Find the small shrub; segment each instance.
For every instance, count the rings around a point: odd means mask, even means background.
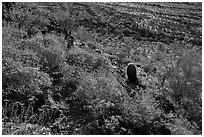
[[[67,55],[67,63],[70,65],[74,65],[82,68],[89,73],[92,72],[96,75],[106,75],[110,73],[110,63],[106,58],[101,55],[97,55],[93,53],[91,53],[80,48],[75,48],[71,50],[70,50],[68,54]]]
[[[50,129],[48,128],[42,127],[38,125],[35,125],[26,123],[22,123],[18,125],[16,125],[13,123],[3,123],[3,127],[2,132],[3,135],[50,135],[51,133]]]
[[[169,88],[171,89],[170,94],[174,101],[178,104],[180,108],[184,108],[186,112],[186,116],[189,121],[191,122],[195,121],[201,131],[201,129],[202,124],[201,119],[202,97],[201,99],[200,94],[202,91],[202,79],[201,75],[202,75],[201,57],[197,52],[196,50],[184,50],[183,52],[183,56],[182,56],[178,59],[177,64],[176,66],[170,69],[167,72],[165,76],[169,83]]]
[[[40,88],[40,86],[48,86],[48,88],[51,84],[51,81],[49,76],[46,73],[42,72],[35,68],[31,67],[23,67],[22,65],[20,66],[15,66],[18,64],[11,59],[5,59],[3,62],[3,78],[4,82],[3,83],[3,87],[9,87],[13,89],[18,89],[27,94],[28,95],[33,95],[37,92],[41,91]]]
[[[77,31],[76,32],[75,37],[83,42],[85,42],[85,43],[89,41],[94,40],[97,36],[97,34],[95,33],[89,32],[87,29],[83,27],[79,27]]]

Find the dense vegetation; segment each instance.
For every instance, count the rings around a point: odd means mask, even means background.
[[[2,3],[2,109],[2,134],[13,134],[83,134],[142,135],[154,134],[193,135],[202,134],[202,15],[202,3],[196,3]],[[134,84],[127,81],[125,69],[129,62],[134,62],[137,67],[137,76],[141,84]],[[74,37],[74,44],[67,39],[69,31]]]

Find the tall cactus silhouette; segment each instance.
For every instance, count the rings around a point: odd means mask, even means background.
[[[138,83],[139,82],[137,76],[137,72],[136,65],[133,63],[128,63],[127,67],[126,72],[129,82],[136,83]]]

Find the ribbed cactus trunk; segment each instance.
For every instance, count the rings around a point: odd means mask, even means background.
[[[133,83],[138,83],[137,73],[136,66],[134,63],[128,63],[127,68],[126,72],[127,70],[127,76],[129,81]]]

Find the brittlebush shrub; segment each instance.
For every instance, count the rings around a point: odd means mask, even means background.
[[[77,98],[82,102],[84,108],[88,108],[89,111],[91,115],[94,119],[91,123],[95,121],[102,121],[103,124],[100,126],[105,126],[107,131],[108,130],[112,128],[114,129],[117,124],[115,126],[112,122],[108,124],[112,127],[106,127],[108,126],[106,122],[110,120],[109,118],[115,115],[120,115],[120,110],[119,106],[122,101],[123,94],[122,87],[119,86],[117,82],[108,78],[104,77],[97,77],[97,78],[90,74],[86,75],[85,76],[85,72],[84,75],[83,79],[79,85],[79,86],[74,95]],[[91,128],[95,130],[95,131],[88,129],[86,131],[91,133],[89,134],[105,134],[106,130],[104,132],[102,128],[97,126],[91,125]],[[84,133],[81,134],[85,134],[85,131],[83,131]]]
[[[70,65],[74,65],[78,67],[80,67],[86,71],[86,72],[95,74],[95,76],[102,76],[107,75],[109,74],[111,70],[110,67],[110,63],[107,58],[106,58],[101,55],[96,54],[92,53],[89,52],[83,49],[76,47],[69,51],[67,54],[66,62]]]
[[[122,96],[121,89],[120,90],[116,82],[116,81],[108,79],[108,78],[103,77],[95,78],[92,76],[86,76],[86,80],[84,79],[79,87],[78,93],[79,92],[85,91],[81,94],[84,94],[87,98],[88,100],[92,102],[92,101],[97,102],[103,101],[116,103],[120,102],[120,97]]]
[[[15,62],[11,59],[7,58],[9,59],[3,59],[3,63],[2,72],[3,87],[8,88],[17,89],[26,94],[27,95],[35,95],[37,91],[38,92],[41,92],[40,87],[43,86],[49,86],[51,85],[51,81],[48,74],[45,73],[38,70],[38,69],[31,67],[23,67],[21,63],[19,62]]]
[[[75,35],[77,39],[79,39],[81,41],[86,43],[87,42],[92,40],[96,40],[94,39],[98,37],[97,34],[97,33],[90,32],[85,28],[80,26],[77,30]]]
[[[187,118],[189,122],[193,123],[193,125],[197,126],[201,131],[202,127],[202,96],[201,98],[202,90],[202,57],[200,52],[195,49],[190,49],[192,50],[185,49],[187,50],[184,50],[182,55],[178,60],[176,66],[169,69],[165,75],[169,84],[170,91],[169,91],[172,98],[177,104],[182,111],[182,115]]]
[[[65,76],[67,79],[73,79],[78,80],[79,84],[79,88],[78,93],[79,91],[81,95],[87,94],[84,96],[86,96],[91,100],[97,99],[95,97],[98,99],[104,99],[110,101],[115,99],[111,99],[112,94],[116,92],[117,91],[111,91],[115,89],[114,85],[115,86],[116,85],[115,80],[111,72],[111,67],[108,60],[104,57],[103,56],[92,53],[80,48],[75,48],[71,50],[70,50],[68,54],[67,55],[66,61],[68,65],[66,66],[70,69],[65,70],[68,72]],[[75,70],[76,71],[71,71],[74,73],[69,73],[73,68],[74,66]],[[72,75],[72,78],[70,76],[68,75]]]
[[[3,29],[3,43],[2,47],[3,53],[3,57],[2,61],[3,61],[2,71],[3,79],[3,88],[8,88],[17,89],[23,92],[32,94],[36,92],[36,91],[40,91],[40,87],[44,86],[48,87],[52,85],[51,79],[48,74],[52,71],[58,71],[64,59],[64,55],[63,44],[59,41],[58,37],[52,35],[48,35],[45,37],[38,35],[30,39],[22,39],[21,35],[23,32],[14,28],[11,26]]]

